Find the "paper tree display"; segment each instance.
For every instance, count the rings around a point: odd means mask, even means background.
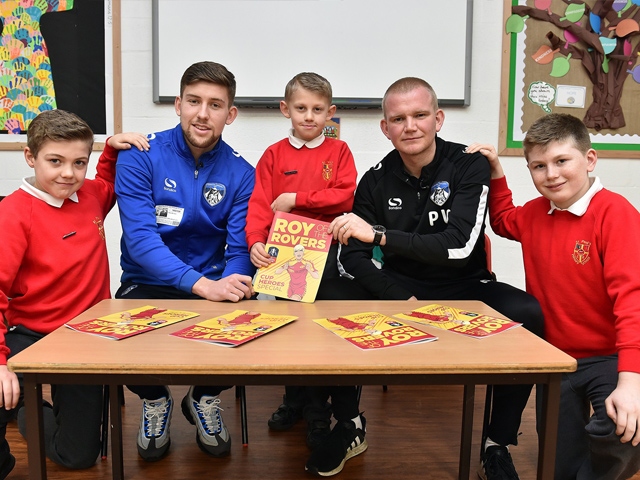
[[[584,116],[584,123],[597,131],[625,127],[625,120],[620,101],[625,82],[630,77],[640,84],[640,66],[635,67],[640,51],[640,0],[600,0],[580,2],[541,0],[535,0],[523,5],[513,6],[505,27],[507,33],[519,33],[523,31],[526,22],[532,20],[546,22],[561,30],[562,38],[552,31],[546,33],[546,38],[539,38],[540,46],[532,57],[537,63],[550,66],[549,75],[556,78],[564,76],[579,60],[592,84],[592,102]]]

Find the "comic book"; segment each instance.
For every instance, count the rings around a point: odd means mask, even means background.
[[[310,303],[314,301],[316,296],[327,259],[332,237],[326,233],[330,223],[283,212],[276,212],[274,217],[265,248],[272,258],[272,262],[269,266],[259,268],[254,278],[254,290],[257,292],[298,301]]]
[[[293,321],[299,317],[288,315],[279,315],[242,310],[236,310],[229,313],[205,320],[196,324],[170,334],[173,336],[211,343],[223,346],[234,347],[250,341],[281,327]]]
[[[163,327],[194,317],[199,316],[199,314],[194,312],[163,309],[147,305],[141,307],[116,313],[74,324],[66,324],[67,327],[80,332],[92,334],[112,339],[118,340]]]
[[[315,319],[315,322],[363,350],[377,349],[409,344],[434,341],[437,337],[380,313],[374,312],[363,312],[342,317]]]
[[[451,331],[460,334],[475,338],[481,338],[494,335],[509,329],[520,326],[521,323],[511,321],[506,319],[484,315],[469,311],[448,306],[436,304],[431,304],[411,311],[394,315],[395,317]]]

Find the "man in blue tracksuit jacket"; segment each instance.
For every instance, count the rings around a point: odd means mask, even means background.
[[[253,295],[251,283],[255,269],[251,263],[245,237],[245,223],[248,201],[254,187],[254,168],[221,139],[223,128],[235,121],[238,111],[233,105],[235,94],[235,77],[223,66],[213,62],[199,62],[189,67],[183,75],[175,107],[181,123],[173,129],[150,135],[150,149],[145,152],[123,151],[117,162],[116,190],[123,232],[121,243],[121,264],[123,272],[116,298],[204,299],[235,302]],[[169,430],[174,401],[167,386],[128,386],[144,400],[137,442],[139,456],[148,461],[158,461],[168,453],[170,442]],[[182,410],[188,421],[197,427],[197,444],[207,454],[218,457],[230,453],[231,439],[220,414],[218,393],[229,387],[192,386],[182,401]]]

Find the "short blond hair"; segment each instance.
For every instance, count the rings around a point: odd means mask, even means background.
[[[434,110],[438,110],[438,99],[434,89],[429,83],[422,79],[415,77],[404,77],[391,84],[386,91],[382,100],[382,107],[383,117],[385,117],[385,104],[389,95],[401,93],[407,93],[419,88],[425,88],[430,93]]]
[[[307,90],[318,94],[327,100],[330,105],[332,101],[332,88],[330,83],[327,79],[316,73],[310,72],[302,72],[293,77],[286,85],[285,90],[284,98],[286,102],[290,101],[293,94],[298,88],[303,88]]]

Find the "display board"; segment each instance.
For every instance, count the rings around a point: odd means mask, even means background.
[[[178,93],[180,78],[185,69],[196,61],[211,60],[223,64],[237,77],[237,106],[277,107],[283,95],[285,85],[297,73],[310,70],[326,77],[333,84],[334,104],[344,108],[377,108],[386,89],[393,81],[405,76],[418,76],[432,83],[442,105],[470,105],[472,0],[294,0],[153,0],[154,102],[172,102]]]
[[[582,119],[589,129],[593,146],[602,158],[640,158],[640,117],[637,113],[640,108],[640,0],[616,1],[585,0],[575,3],[568,0],[513,0],[505,2],[499,151],[501,155],[522,156],[522,142],[529,127],[537,118],[550,113],[567,113]]]

